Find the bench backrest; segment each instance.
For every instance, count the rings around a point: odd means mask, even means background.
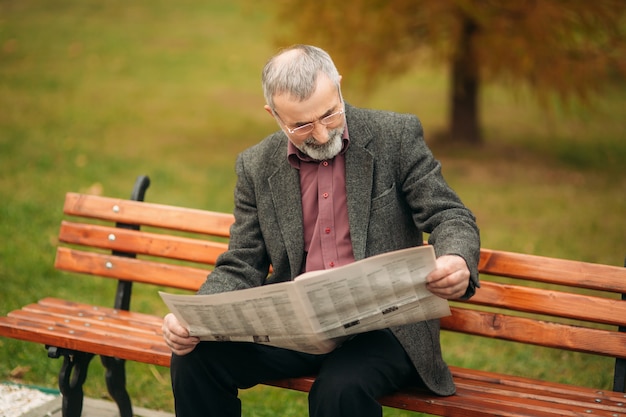
[[[64,213],[71,216],[116,223],[108,225],[66,220],[62,222],[59,237],[60,242],[82,246],[80,250],[73,247],[58,247],[55,267],[64,270],[91,274],[133,282],[137,282],[189,290],[197,290],[207,277],[207,272],[227,246],[223,238],[227,237],[234,217],[228,214],[105,197],[68,193],[64,205]],[[107,249],[116,253],[103,253],[91,249]],[[144,255],[146,259],[135,259],[133,255]],[[136,230],[131,226],[146,227],[146,230]],[[132,227],[118,227],[119,224]],[[185,261],[173,263],[168,261]]]
[[[618,360],[616,375],[624,373],[626,355],[626,299],[626,268],[482,249],[479,267],[481,274],[481,287],[470,301],[452,303],[452,316],[442,319],[442,328],[452,331],[612,357]],[[63,212],[73,218],[62,222],[55,265],[58,269],[118,279],[123,283],[138,282],[194,291],[203,283],[219,255],[227,248],[227,239],[234,216],[228,214],[113,198],[67,193]],[[615,389],[624,391],[622,376]]]

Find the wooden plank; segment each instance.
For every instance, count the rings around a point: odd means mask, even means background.
[[[51,299],[46,299],[34,304],[27,305],[21,309],[9,313],[10,317],[15,317],[52,324],[59,323],[64,326],[84,327],[90,327],[120,333],[126,332],[130,335],[142,337],[162,336],[161,329],[162,321],[160,317],[142,315],[137,313],[92,306],[90,309],[76,308],[70,305],[62,305],[63,300],[53,300],[56,304],[50,303]]]
[[[137,343],[141,344],[146,343],[159,344],[163,343],[162,335],[160,331],[160,327],[153,326],[151,329],[145,326],[141,329],[134,329],[128,325],[125,326],[118,323],[113,324],[106,319],[100,322],[92,321],[69,315],[57,314],[53,316],[47,315],[32,311],[22,309],[10,312],[8,316],[23,323],[27,322],[40,325],[50,329],[54,328],[67,330],[69,332],[79,332],[83,331],[87,332],[91,335],[92,341],[98,343],[106,339],[117,338],[125,340],[124,344],[129,346]]]
[[[19,310],[11,311],[8,316],[23,323],[27,322],[45,327],[49,329],[55,328],[67,330],[71,333],[76,332],[90,332],[95,342],[104,338],[117,338],[125,340],[124,344],[144,343],[149,342],[156,345],[164,344],[162,337],[162,319],[156,316],[101,307],[92,306],[85,304],[68,302],[60,299],[46,298],[37,303],[28,305]]]
[[[229,236],[230,227],[235,218],[230,214],[180,207],[105,197],[73,193],[67,193],[63,212],[68,215],[99,219],[123,223],[158,227],[225,237]]]
[[[535,410],[549,410],[553,412],[557,410],[561,413],[567,411],[571,412],[576,410],[580,412],[588,411],[598,412],[602,411],[612,413],[624,411],[624,407],[615,402],[604,401],[598,396],[591,398],[587,395],[577,395],[573,390],[563,396],[552,390],[553,384],[544,382],[537,383],[531,388],[520,389],[502,384],[490,382],[482,382],[471,379],[469,380],[457,380],[457,389],[471,394],[472,397],[479,398],[482,403],[508,404]]]
[[[118,256],[81,251],[62,247],[58,247],[55,262],[55,267],[61,270],[96,275],[104,277],[189,290],[195,291],[202,285],[210,271],[197,268],[129,258]]]
[[[551,290],[496,283],[483,280],[480,288],[474,296],[467,303],[525,312],[548,315],[585,321],[620,326],[626,326],[626,301],[617,298],[613,299],[564,292]]]
[[[624,411],[623,400],[618,399],[621,393],[605,394],[594,389],[536,380],[528,378],[514,377],[509,385],[509,375],[481,372],[474,376],[472,370],[452,367],[457,391],[456,396],[440,397],[421,389],[409,387],[379,400],[381,404],[396,408],[450,416],[483,416],[487,415],[510,416],[566,416],[595,415],[610,416]],[[267,382],[271,385],[306,392],[310,390],[314,376]]]
[[[63,221],[60,228],[59,238],[61,242],[123,252],[133,253],[214,265],[218,256],[226,250],[228,246],[226,243],[138,231],[112,227]]]
[[[524,416],[545,417],[568,416],[580,416],[584,410],[573,405],[564,405],[536,399],[521,399],[514,396],[507,396],[505,391],[499,395],[489,394],[481,390],[457,386],[457,391],[454,396],[444,397],[438,397],[413,390],[407,390],[379,401],[395,408],[414,410],[431,414],[460,417],[475,416],[507,416],[514,417]],[[609,415],[599,413],[597,415]]]
[[[133,311],[127,311],[101,306],[97,306],[89,304],[65,300],[51,297],[47,297],[38,301],[36,304],[29,305],[30,307],[37,306],[42,308],[57,309],[71,312],[77,315],[89,317],[104,315],[108,317],[116,317],[126,322],[135,322],[153,326],[160,326],[162,322],[162,318],[154,315]]]
[[[620,358],[626,358],[626,333],[568,325],[483,311],[452,307],[452,315],[441,319],[441,325],[442,329],[512,341],[527,343],[535,345]]]
[[[138,340],[129,345],[127,336],[114,337],[94,338],[94,334],[87,329],[83,330],[78,330],[71,328],[65,328],[59,325],[49,326],[36,322],[9,317],[0,317],[0,335],[36,343],[101,355],[117,357],[123,359],[162,366],[169,366],[171,353],[164,343],[154,343],[150,340]]]
[[[614,266],[559,259],[540,256],[493,250],[482,248],[480,256],[479,271],[484,274],[515,278],[526,279],[534,281],[619,293],[626,293],[626,268],[619,266]]]
[[[454,366],[449,366],[455,380],[456,381],[466,380],[471,383],[475,381],[493,383],[508,387],[514,387],[524,390],[539,389],[552,395],[565,396],[573,396],[577,398],[585,398],[585,402],[595,402],[599,399],[602,402],[608,402],[613,405],[618,405],[620,402],[625,407],[624,399],[626,394],[619,392],[601,390],[567,384],[561,384],[538,380],[530,378],[511,375],[506,375],[485,371]]]
[[[537,380],[529,378],[512,376],[453,367],[451,368],[457,386],[460,390],[475,391],[477,395],[489,401],[499,397],[505,397],[504,401],[517,401],[523,404],[528,400],[550,404],[552,408],[563,408],[572,410],[577,408],[594,412],[599,411],[617,413],[626,411],[624,404],[624,393],[597,390],[597,389]]]

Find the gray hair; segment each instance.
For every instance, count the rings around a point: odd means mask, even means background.
[[[329,78],[339,89],[340,85],[340,76],[336,67],[329,54],[325,51],[317,47],[308,45],[295,45],[281,51],[270,59],[262,70],[262,84],[265,99],[270,108],[274,110],[273,96],[286,93],[301,101],[308,99],[315,91],[318,75],[323,74]]]

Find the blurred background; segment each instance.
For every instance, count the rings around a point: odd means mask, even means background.
[[[0,310],[0,314],[49,295],[111,306],[114,284],[63,274],[53,269],[56,240],[65,192],[74,191],[128,198],[136,176],[147,173],[153,181],[145,200],[219,211],[231,211],[235,155],[278,128],[264,110],[259,73],[268,58],[282,47],[295,43],[314,43],[331,52],[343,77],[343,96],[350,104],[416,114],[424,123],[426,139],[443,166],[446,179],[478,217],[484,247],[623,266],[626,249],[626,6],[623,1],[592,1],[494,2],[457,0],[318,2],[294,0],[176,1],[0,0]],[[533,361],[554,361],[553,380],[610,387],[610,361],[577,355],[565,358],[549,352],[520,354],[489,340],[476,347],[457,339],[444,339],[446,359],[453,364],[477,363],[486,368],[533,375]],[[60,361],[48,360],[43,347],[0,338],[0,379],[55,388]],[[128,363],[130,393],[136,405],[172,411],[168,369]],[[306,409],[306,395],[260,387],[244,392],[244,416],[302,415]],[[163,315],[165,310],[150,288],[133,300],[133,309]],[[99,362],[93,361],[85,390],[92,397],[107,397]],[[387,410],[385,416],[417,415]],[[501,359],[492,363],[492,349]]]

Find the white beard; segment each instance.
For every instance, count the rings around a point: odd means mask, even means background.
[[[329,130],[329,140],[324,145],[317,144],[316,140],[312,137],[303,142],[301,146],[296,146],[300,151],[307,155],[311,158],[318,161],[329,160],[333,158],[341,152],[342,148],[342,136],[344,128],[342,127],[335,129]]]

